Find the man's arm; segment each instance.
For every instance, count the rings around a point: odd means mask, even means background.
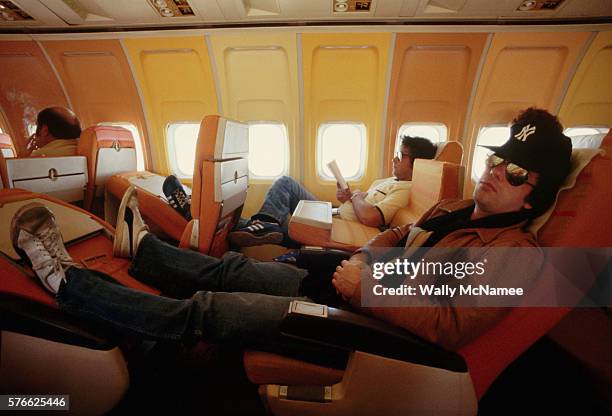
[[[438,302],[426,296],[411,296],[410,307],[363,307],[361,303],[362,285],[365,285],[363,291],[370,292],[375,283],[371,269],[366,265],[352,259],[348,262],[344,261],[337,268],[333,276],[332,283],[341,297],[362,312],[408,330],[429,341],[454,351],[469,342],[499,322],[508,312],[510,308],[504,307],[455,307]],[[529,242],[500,241],[494,244],[482,253],[483,258],[489,259],[487,267],[494,272],[487,275],[495,278],[495,285],[501,287],[509,282],[518,283],[517,275],[522,283],[534,282],[543,261],[541,253],[535,255],[527,261],[518,263],[500,253],[496,253],[495,248],[520,247],[536,247]]]
[[[365,192],[354,192],[351,198],[351,201],[356,215],[361,223],[368,226],[378,227],[384,224],[384,218],[382,212],[375,206],[365,200],[368,194]]]

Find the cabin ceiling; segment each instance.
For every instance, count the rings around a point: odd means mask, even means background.
[[[612,0],[386,0],[168,0],[0,0],[0,29],[6,31],[11,29],[36,31],[42,29],[70,31],[81,28],[94,29],[156,27],[251,24],[303,24],[322,22],[407,22],[422,23],[435,21],[440,23],[537,21],[559,20],[563,21],[590,18],[604,19],[612,17]]]

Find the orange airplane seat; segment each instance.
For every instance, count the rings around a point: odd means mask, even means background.
[[[181,247],[190,247],[206,254],[220,257],[229,247],[227,236],[239,219],[245,201],[248,184],[248,125],[215,115],[208,115],[202,120],[197,143],[193,181],[191,214],[193,218],[185,229],[181,241]]]
[[[457,141],[448,141],[437,144],[436,151],[435,160],[454,163],[460,165],[462,161],[463,155],[463,147],[461,143]]]
[[[358,414],[365,415],[392,414],[476,414],[478,403],[493,382],[507,366],[554,326],[581,300],[576,293],[583,296],[594,281],[580,282],[582,291],[572,292],[572,303],[561,307],[514,307],[498,324],[463,347],[455,354],[441,350],[413,336],[409,332],[363,316],[321,305],[309,305],[303,308],[306,313],[290,313],[282,324],[283,332],[303,341],[312,341],[349,352],[348,364],[345,369],[307,363],[273,354],[253,351],[244,354],[245,369],[250,380],[260,386],[260,395],[274,415],[290,415]],[[572,171],[558,195],[556,205],[532,223],[530,229],[537,237],[541,247],[612,247],[612,217],[608,215],[612,200],[612,191],[609,179],[612,175],[612,157],[593,148],[573,151]],[[535,283],[536,293],[542,293],[542,278]],[[602,258],[593,260],[601,266]],[[593,263],[585,267],[598,267]],[[300,307],[292,304],[292,310]]]
[[[460,165],[436,160],[416,159],[414,163],[412,183],[409,202],[407,206],[398,210],[391,222],[390,227],[414,222],[433,205],[444,199],[459,197],[461,188],[460,182],[462,169]],[[342,249],[352,251],[362,246],[374,236],[381,231],[377,228],[364,225],[354,221],[349,221],[333,217],[330,231],[321,228],[292,220],[289,226],[289,234],[291,238],[305,245]]]
[[[6,176],[7,188],[16,188],[28,190],[32,192],[43,193],[53,196],[67,202],[83,201],[85,195],[84,191],[87,181],[87,161],[85,157],[79,156],[65,156],[61,157],[8,158],[3,161],[6,168]]]
[[[169,205],[164,195],[162,187],[165,177],[151,172],[125,172],[111,177],[107,182],[105,200],[105,217],[107,221],[113,222],[115,217],[119,202],[127,189],[133,185],[138,189],[138,197],[140,210],[146,222],[153,233],[165,240],[169,239],[178,243],[187,224],[187,220]],[[185,193],[190,194],[191,190],[184,185]]]
[[[119,173],[137,170],[136,153],[134,140],[130,131],[121,127],[111,126],[92,126],[83,131],[78,143],[77,154],[87,157],[88,172],[89,172],[84,203],[85,210],[91,211],[95,199],[103,197],[106,183],[111,176]]]
[[[0,191],[0,284],[0,391],[25,394],[69,394],[71,414],[105,415],[117,404],[129,387],[129,376],[126,362],[117,340],[122,338],[106,329],[68,316],[59,310],[52,296],[44,290],[31,270],[23,265],[11,244],[9,229],[12,216],[22,206],[31,202],[38,202],[48,206],[54,213],[70,254],[77,263],[113,275],[116,280],[127,286],[154,293],[159,293],[130,277],[127,272],[129,261],[125,259],[113,258],[111,236],[114,231],[110,224],[92,216],[89,212],[47,195],[14,189],[6,189]]]

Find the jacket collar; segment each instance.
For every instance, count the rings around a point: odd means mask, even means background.
[[[529,220],[528,218],[510,225],[482,227],[463,228],[450,233],[449,235],[477,234],[483,243],[487,244],[496,239],[500,234],[509,230],[515,229],[519,230],[524,228]],[[433,218],[462,210],[474,205],[474,202],[471,198],[466,200],[454,200],[446,202],[442,202],[429,218]]]

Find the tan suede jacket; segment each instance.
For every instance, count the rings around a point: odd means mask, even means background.
[[[388,307],[366,308],[361,307],[360,292],[351,299],[352,304],[363,312],[408,330],[430,341],[449,349],[457,349],[474,339],[501,320],[510,308],[496,307],[483,307],[479,308],[427,306],[419,307]],[[533,235],[523,230],[527,220],[516,225],[502,228],[483,228],[461,229],[450,233],[437,243],[434,247],[538,247]],[[410,231],[412,224],[396,227],[376,235],[364,248],[368,254],[357,252],[356,257],[368,262],[376,261],[376,247],[393,247]],[[537,277],[534,271],[539,269],[544,258],[539,256],[535,260],[536,264],[510,264],[502,258],[487,266],[502,274],[512,274],[512,278],[531,281]],[[445,200],[433,207],[413,225],[418,226],[429,219],[468,207],[474,200]]]

